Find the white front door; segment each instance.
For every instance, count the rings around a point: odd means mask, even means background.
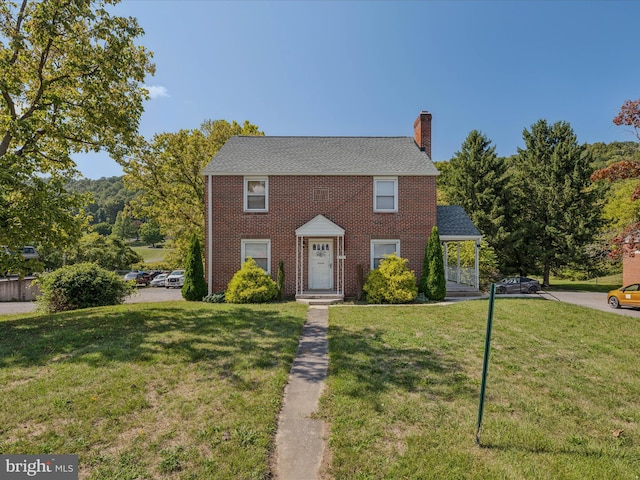
[[[309,290],[328,290],[333,288],[333,240],[309,240]]]

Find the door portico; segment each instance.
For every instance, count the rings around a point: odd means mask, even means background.
[[[335,295],[344,295],[344,233],[343,229],[322,215],[318,215],[296,230],[296,295],[312,292],[329,292]]]

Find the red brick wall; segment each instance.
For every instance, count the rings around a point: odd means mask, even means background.
[[[635,283],[640,283],[640,254],[635,254],[633,257],[626,254],[623,257],[623,286],[629,285]]]
[[[212,292],[224,291],[228,282],[241,265],[241,240],[254,238],[271,239],[271,273],[275,280],[279,261],[284,260],[286,296],[295,295],[296,249],[296,230],[320,213],[345,230],[345,296],[350,297],[357,293],[356,265],[363,264],[365,275],[370,266],[370,239],[400,239],[400,256],[409,260],[409,267],[419,279],[426,244],[432,228],[436,223],[436,181],[434,176],[398,177],[398,213],[373,213],[373,176],[269,176],[269,213],[243,213],[243,176],[219,176],[213,178],[213,252],[212,265],[213,277]],[[313,192],[319,188],[328,193],[328,200]],[[207,210],[205,229],[208,244],[208,221],[209,215]],[[208,180],[205,176],[205,198],[208,199]],[[304,262],[305,278],[307,271],[307,258]]]
[[[414,139],[416,143],[427,155],[431,160],[431,139],[432,129],[431,125],[432,121],[432,115],[428,112],[421,112],[414,123]]]

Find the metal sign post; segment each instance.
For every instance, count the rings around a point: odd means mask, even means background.
[[[476,438],[476,444],[480,446],[480,435],[482,423],[486,386],[490,348],[491,335],[495,295],[495,283],[492,283],[490,289],[488,317],[485,342],[484,357],[482,375],[480,397],[477,423]]]

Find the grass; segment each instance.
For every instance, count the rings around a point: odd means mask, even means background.
[[[330,372],[319,415],[331,425],[329,474],[336,479],[636,479],[640,471],[640,385],[636,360],[640,346],[637,319],[540,299],[497,299],[481,448],[474,444],[488,302],[471,301],[444,306],[348,307],[330,309]],[[306,306],[294,304],[239,306],[179,302],[98,308],[64,314],[11,316],[0,319],[0,418],[0,453],[78,453],[81,479],[267,479],[282,394],[306,313]]]
[[[548,290],[552,291],[556,290],[571,291],[582,291],[605,292],[622,287],[622,273],[619,274],[582,281],[554,278],[556,277],[551,278],[550,281],[551,286]]]
[[[347,307],[330,309],[330,372],[319,415],[331,425],[330,448],[333,461],[328,471],[337,479],[624,479],[637,479],[640,471],[640,384],[638,376],[639,337],[637,319],[565,304],[533,299],[497,299],[495,309],[494,326],[481,447],[475,445],[475,435],[488,301],[472,301],[444,306],[372,307]]]
[[[157,247],[153,248],[149,246],[132,246],[131,248],[140,255],[141,255],[145,263],[153,263],[162,262],[167,251],[166,249]]]
[[[45,316],[11,316],[0,319],[0,404],[0,454],[78,453],[81,479],[132,479],[136,478],[201,479],[261,479],[269,477],[268,459],[271,453],[281,399],[306,314],[306,307],[292,303],[260,306],[236,306],[181,302],[150,304],[126,305]]]

